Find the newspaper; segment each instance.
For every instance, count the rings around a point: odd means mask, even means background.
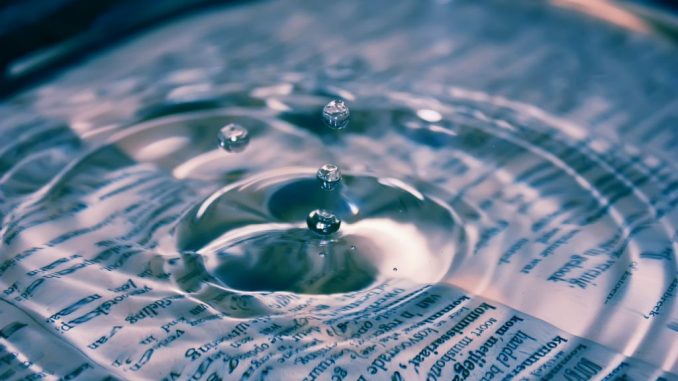
[[[196,15],[144,35],[0,104],[0,379],[269,380],[678,380],[678,326],[676,252],[678,241],[678,176],[676,172],[676,48],[663,40],[599,22],[547,4],[493,2],[344,2],[323,7],[312,2],[281,1],[244,4]],[[450,106],[456,116],[509,133],[493,135],[494,150],[481,145],[468,156],[449,148],[444,157],[426,135],[411,135],[429,145],[410,158],[402,141],[387,134],[367,149],[354,134],[346,139],[357,148],[353,160],[388,173],[406,165],[429,169],[439,185],[451,184],[449,204],[469,222],[457,244],[467,254],[439,253],[449,259],[436,281],[422,282],[402,268],[391,277],[378,277],[367,287],[333,294],[237,290],[215,284],[199,252],[177,249],[177,228],[190,209],[240,175],[211,182],[209,160],[192,166],[195,176],[182,173],[181,161],[217,150],[213,140],[164,140],[186,120],[214,108],[212,94],[230,93],[225,106],[235,113],[262,105],[279,111],[291,106],[305,86],[300,72],[340,87],[351,81],[374,93],[383,88],[395,100],[406,90],[430,96],[432,109]],[[566,83],[590,81],[596,69],[625,71],[606,87],[580,91]],[[243,78],[271,72],[294,87],[269,81],[269,87],[242,90],[237,86]],[[294,147],[287,158],[268,156],[252,159],[251,165],[296,164],[310,153]],[[527,149],[508,150],[517,128],[538,124]],[[347,31],[349,40],[331,40],[334,33],[369,15],[380,20]],[[469,136],[460,146],[475,150],[474,134],[452,129],[459,136]],[[629,58],[642,53],[655,64],[650,68]],[[658,88],[639,101],[640,86]],[[334,52],[344,57],[362,57],[332,64]],[[495,17],[498,11],[507,12],[503,28]],[[272,137],[267,152],[275,154],[277,137]],[[595,36],[589,41],[578,40],[579,33]],[[292,143],[308,136],[296,131]],[[451,24],[438,34],[433,26]],[[290,123],[305,123],[303,113]],[[242,40],[223,39],[232,32]],[[144,151],[150,141],[162,143]],[[416,264],[418,253],[406,253]],[[379,34],[379,26],[394,34]]]

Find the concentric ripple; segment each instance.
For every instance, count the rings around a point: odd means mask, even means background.
[[[177,245],[180,252],[195,252],[204,256],[208,273],[219,282],[237,289],[249,291],[291,291],[299,293],[330,293],[354,291],[368,287],[393,277],[392,267],[403,268],[397,275],[418,283],[435,283],[441,279],[455,254],[455,222],[449,209],[397,180],[364,176],[344,176],[344,186],[339,191],[327,192],[319,187],[311,169],[287,169],[261,174],[219,190],[186,214],[177,227]],[[315,207],[332,211],[343,221],[338,235],[322,237],[305,228],[308,211]]]
[[[58,337],[85,351],[111,323],[121,327],[93,360],[113,374],[159,380],[173,372],[189,378],[208,368],[218,373],[277,378],[283,374],[311,375],[323,359],[331,358],[334,375],[418,378],[452,377],[452,367],[436,369],[436,358],[420,355],[469,311],[493,311],[498,319],[518,316],[525,332],[541,341],[552,331],[567,339],[569,351],[580,343],[612,360],[631,362],[639,375],[673,367],[668,317],[651,320],[644,317],[675,278],[676,168],[648,154],[612,144],[527,106],[457,88],[428,88],[427,97],[370,86],[321,87],[300,75],[282,81],[221,86],[196,102],[157,105],[138,111],[140,122],[124,127],[86,131],[79,137],[94,148],[75,159],[52,178],[28,192],[17,180],[27,172],[18,167],[2,179],[4,194],[17,200],[2,222],[3,249],[10,258],[24,257],[2,268],[5,283],[16,283],[20,309],[47,322],[40,327],[63,333]],[[88,294],[105,295],[132,290],[143,297],[130,297],[124,308],[111,304],[103,317],[50,316]],[[319,117],[324,104],[337,97],[351,100],[351,126],[340,132],[327,128]],[[343,221],[338,232],[323,237],[308,230],[305,218],[314,209],[329,209]],[[232,123],[248,130],[248,149],[223,152],[215,142],[221,128]],[[317,168],[330,161],[343,170],[342,182],[332,191],[323,190],[316,177]],[[32,283],[28,279],[66,264],[79,273],[72,281],[44,278],[51,288]],[[126,343],[138,343],[150,334],[172,340],[151,350]]]

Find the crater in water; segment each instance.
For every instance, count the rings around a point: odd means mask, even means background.
[[[177,249],[181,252],[199,253],[204,259],[204,267],[210,278],[226,287],[246,291],[291,291],[301,293],[333,293],[355,291],[395,277],[404,278],[417,283],[432,283],[440,280],[452,262],[458,237],[454,232],[457,228],[451,209],[439,201],[422,194],[414,187],[395,179],[374,177],[369,175],[345,174],[340,188],[328,193],[319,186],[313,168],[287,168],[257,175],[219,190],[190,210],[181,220],[177,228]],[[341,229],[333,235],[323,236],[313,233],[306,228],[307,211],[320,208],[332,210],[342,222]],[[395,267],[399,268],[397,275],[391,270]]]

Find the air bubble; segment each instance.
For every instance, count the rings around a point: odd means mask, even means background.
[[[331,212],[324,209],[318,209],[313,211],[308,215],[307,220],[307,225],[310,230],[316,233],[324,235],[332,234],[338,230],[341,224],[341,220],[335,215]]]
[[[221,129],[218,134],[219,146],[223,149],[229,152],[240,152],[244,150],[249,143],[249,132],[243,127],[234,123],[230,123]]]
[[[327,126],[333,129],[342,129],[346,127],[349,123],[350,115],[349,109],[346,105],[342,100],[333,100],[324,106],[322,114],[324,122]]]
[[[316,174],[317,178],[320,181],[322,190],[333,190],[340,182],[342,177],[341,172],[337,166],[333,164],[328,163],[319,168]]]

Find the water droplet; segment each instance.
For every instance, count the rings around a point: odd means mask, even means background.
[[[314,232],[319,234],[326,235],[336,232],[339,228],[341,224],[341,220],[331,212],[324,209],[318,209],[313,211],[309,214],[307,218],[307,222],[308,228]]]
[[[341,172],[337,166],[333,164],[328,163],[319,168],[316,174],[317,178],[321,183],[321,188],[325,190],[333,190],[340,182],[342,177]]]
[[[396,271],[397,273],[398,270],[396,266],[395,268],[394,266],[393,271]]]
[[[327,126],[333,129],[343,129],[348,125],[350,116],[349,108],[346,105],[342,100],[331,100],[328,104],[324,106],[322,114],[323,114],[323,120]]]
[[[356,250],[356,246],[353,245],[349,248],[352,250]]]
[[[219,146],[229,152],[240,152],[244,150],[249,143],[249,132],[243,127],[234,123],[230,123],[223,127],[218,134]]]

